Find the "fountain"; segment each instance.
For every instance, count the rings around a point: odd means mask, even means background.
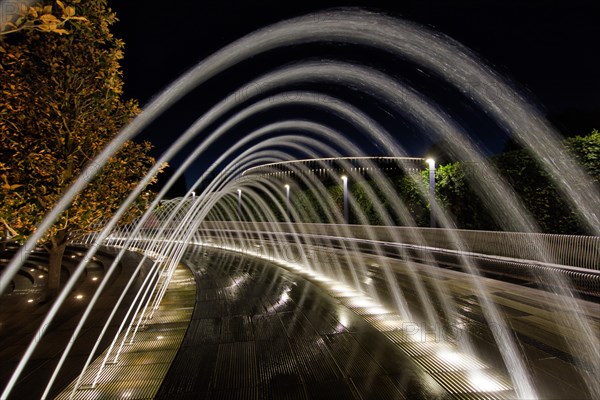
[[[267,51],[294,44],[329,42],[366,46],[407,59],[443,79],[488,114],[533,153],[594,235],[588,252],[596,257],[595,266],[557,265],[551,249],[520,200],[455,120],[413,87],[374,68],[334,60],[304,61],[270,71],[237,89],[198,118],[165,152],[99,233],[85,237],[87,249],[58,298],[48,310],[33,339],[8,380],[1,397],[8,399],[38,344],[101,245],[119,249],[81,316],[44,390],[43,399],[56,392],[55,381],[117,265],[132,250],[143,254],[98,336],[76,380],[60,396],[77,399],[80,390],[94,390],[102,386],[102,371],[122,354],[155,315],[182,258],[197,262],[199,248],[218,260],[225,254],[234,254],[279,267],[306,281],[343,305],[337,319],[344,328],[348,310],[362,317],[413,360],[416,367],[448,394],[473,398],[536,398],[551,395],[545,380],[531,372],[531,368],[550,369],[528,358],[537,352],[523,350],[523,328],[512,324],[523,322],[506,314],[506,304],[498,301],[499,292],[514,290],[524,299],[528,296],[544,299],[544,318],[570,360],[569,373],[577,377],[577,395],[600,398],[600,348],[592,303],[581,300],[565,276],[573,271],[598,280],[599,190],[578,164],[564,152],[553,129],[526,98],[458,42],[411,23],[359,10],[334,10],[285,21],[246,36],[199,63],[156,97],[91,163],[42,222],[26,244],[21,247],[0,276],[0,292],[6,291],[36,243],[111,155],[192,90],[236,64]],[[508,263],[506,254],[474,250],[480,243],[455,227],[451,216],[432,203],[439,229],[418,228],[408,209],[399,199],[385,170],[340,132],[320,121],[274,118],[229,146],[222,156],[211,158],[211,145],[228,142],[228,132],[252,117],[296,105],[322,109],[355,125],[366,139],[385,150],[393,166],[415,181],[425,199],[428,193],[417,175],[401,160],[409,156],[400,138],[392,136],[368,113],[336,96],[316,90],[287,89],[306,82],[327,87],[335,84],[357,91],[403,115],[434,138],[447,138],[450,153],[459,159],[473,161],[477,167],[471,182],[502,229],[524,234],[477,233],[491,240],[528,240],[532,245],[531,254],[511,258],[510,262],[536,265],[536,277],[553,291],[498,286],[481,275],[481,260],[487,256]],[[136,224],[120,227],[119,221],[163,163],[183,154],[185,161]],[[162,198],[178,177],[200,157],[213,161],[184,198],[165,202]],[[348,197],[347,185],[368,180],[375,184],[361,186],[385,226],[370,226],[353,195]],[[108,329],[148,260],[152,262],[115,334],[107,339]],[[268,312],[277,312],[292,299],[302,306],[305,294],[288,285],[282,287]],[[492,99],[482,92],[467,89],[472,78],[501,89],[505,96]],[[481,323],[476,329],[465,325],[460,302],[468,297]],[[294,208],[294,191],[299,187],[315,196],[314,208]],[[344,182],[344,205],[342,213],[331,194],[331,186],[340,185]],[[458,272],[445,269],[440,254],[451,258]],[[354,209],[359,225],[348,225],[347,209]],[[318,217],[319,210],[327,210],[319,224],[301,223]],[[319,258],[324,249],[335,249],[335,257]],[[197,136],[205,139],[191,150],[187,146]],[[391,226],[400,219],[402,227]]]

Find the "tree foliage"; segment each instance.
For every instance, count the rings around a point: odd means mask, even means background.
[[[566,141],[567,146],[575,157],[587,170],[592,178],[596,183],[600,183],[600,131],[594,129],[589,135],[583,136],[577,136],[570,138]]]
[[[0,36],[0,165],[0,221],[16,240],[24,240],[35,230],[36,226],[80,173],[125,124],[140,111],[136,102],[124,99],[120,64],[123,54],[124,43],[112,35],[110,28],[117,19],[104,0],[80,2],[73,1],[45,1],[28,9],[27,20],[15,23],[12,34]],[[45,236],[43,242],[50,251],[60,252],[72,232],[93,230],[100,220],[112,214],[154,163],[148,155],[150,144],[130,141],[115,155],[90,184],[74,201]],[[53,25],[56,29],[44,28],[45,24],[34,21],[51,21],[51,16],[61,23]],[[137,206],[127,215],[130,219],[140,214]],[[148,194],[140,198],[138,206],[146,202]]]
[[[564,233],[577,234],[586,233],[581,220],[581,216],[562,197],[554,181],[542,167],[531,153],[526,150],[518,150],[497,155],[494,159],[494,163],[522,200],[527,209],[538,223],[542,231],[552,233]],[[578,136],[565,140],[565,151],[579,161],[582,166],[586,168],[592,180],[600,182],[600,133],[594,129],[591,134],[584,136]]]
[[[52,32],[60,35],[69,33],[65,26],[68,21],[86,21],[86,17],[76,16],[75,6],[66,5],[62,2],[57,0],[55,4],[40,4],[29,6],[21,3],[20,13],[14,21],[7,22],[5,26],[0,26],[0,36],[9,35],[24,30],[33,30],[43,32]],[[79,3],[79,0],[73,2],[74,4]],[[5,51],[1,46],[0,51]]]
[[[523,149],[504,152],[491,158],[490,162],[511,187],[543,232],[552,233],[583,234],[587,233],[579,215],[562,197],[553,180],[545,171],[533,155]],[[497,230],[503,226],[503,217],[494,214],[495,203],[478,191],[474,182],[481,172],[477,165],[466,162],[455,162],[437,166],[436,171],[436,197],[439,205],[453,220],[458,229]],[[391,202],[377,183],[367,177],[363,180],[349,180],[350,195],[353,200],[350,211],[350,222],[356,224],[365,222],[375,225],[390,223],[397,225],[404,224]],[[429,227],[428,171],[424,170],[419,177],[401,175],[389,177],[395,196],[403,203],[417,226]],[[565,140],[565,149],[584,167],[595,182],[600,182],[600,131],[594,130],[590,135],[573,137]],[[301,217],[301,222],[331,222],[331,209],[322,207],[311,189],[297,188],[291,199],[291,206]],[[343,213],[343,186],[338,183],[325,185],[333,205],[339,213]],[[390,216],[392,221],[386,222],[375,206],[375,202],[368,193],[367,186]],[[283,220],[282,216],[275,212],[277,220]],[[357,218],[360,213],[365,218]]]
[[[489,212],[489,207],[483,204],[482,200],[473,187],[471,181],[476,177],[472,176],[474,169],[467,163],[454,162],[444,165],[440,165],[436,170],[436,196],[441,208],[452,217],[458,228],[467,229],[477,229],[492,230],[497,228]]]

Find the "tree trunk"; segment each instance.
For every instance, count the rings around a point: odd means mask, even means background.
[[[66,242],[62,236],[64,235],[57,235],[58,237],[53,238],[49,247],[48,246],[49,259],[47,289],[47,299],[49,300],[54,298],[58,295],[60,288],[60,281],[63,255],[66,247]]]

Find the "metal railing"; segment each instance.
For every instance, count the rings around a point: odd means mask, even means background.
[[[600,270],[600,237],[594,236],[565,235],[492,231],[458,230],[423,228],[379,226],[345,225],[343,226],[330,224],[301,224],[287,223],[209,222],[202,222],[200,229],[226,229],[237,230],[339,236],[406,244],[452,250],[460,250],[468,252],[493,256],[535,261],[595,270]]]

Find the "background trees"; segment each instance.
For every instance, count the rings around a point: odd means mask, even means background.
[[[491,158],[490,161],[519,197],[542,231],[548,233],[587,234],[580,217],[562,197],[551,178],[529,152],[523,149],[504,152]],[[471,183],[480,169],[468,162],[447,162],[436,168],[436,197],[441,208],[452,217],[457,227],[461,229],[488,230],[500,230],[499,223],[492,218],[491,204],[486,204]],[[417,226],[429,227],[429,213],[428,198],[422,195],[428,191],[428,171],[424,170],[415,182],[414,176],[401,175],[389,177],[395,194],[405,205]],[[368,185],[382,203],[395,225],[403,224],[392,204],[387,200],[376,183],[366,177],[361,181],[350,180],[349,189],[355,205],[350,211],[350,223],[358,224],[363,222],[357,217],[359,209],[369,224],[380,225],[385,223],[365,190]],[[594,129],[589,135],[577,136],[565,140],[565,147],[587,170],[594,181],[600,182],[600,132]],[[322,208],[315,194],[309,189],[298,187],[292,193],[292,207],[305,219],[296,222],[318,222],[329,221],[331,210]],[[329,196],[341,214],[343,206],[343,192],[341,183],[333,181],[325,184]],[[271,208],[275,217],[281,222],[283,218],[274,205]],[[286,207],[281,196],[279,207]]]
[[[117,19],[104,0],[86,1],[44,1],[33,7],[23,9],[21,18],[3,31],[12,33],[0,36],[0,222],[13,239],[24,240],[35,230],[38,223],[82,170],[125,124],[140,111],[136,102],[124,99],[120,65],[125,44],[111,34],[110,29]],[[68,240],[75,234],[87,232],[96,228],[99,221],[111,215],[155,161],[147,155],[151,144],[128,142],[99,173],[90,185],[78,196],[46,235],[42,244],[50,253],[48,290],[51,297],[58,291],[62,256]],[[147,193],[128,214],[129,219],[136,217],[148,199]]]
[[[576,211],[562,197],[553,180],[543,169],[532,154],[523,148],[498,154],[490,159],[492,163],[511,186],[539,226],[542,232],[550,233],[583,234],[587,233]],[[498,229],[487,209],[469,183],[467,174],[469,170],[467,163],[456,162],[442,166],[436,171],[437,184],[436,191],[439,200],[444,209],[454,216],[459,228],[474,229]],[[581,163],[595,182],[600,182],[600,132],[593,130],[590,134],[583,136],[576,136],[565,140],[566,151]]]

